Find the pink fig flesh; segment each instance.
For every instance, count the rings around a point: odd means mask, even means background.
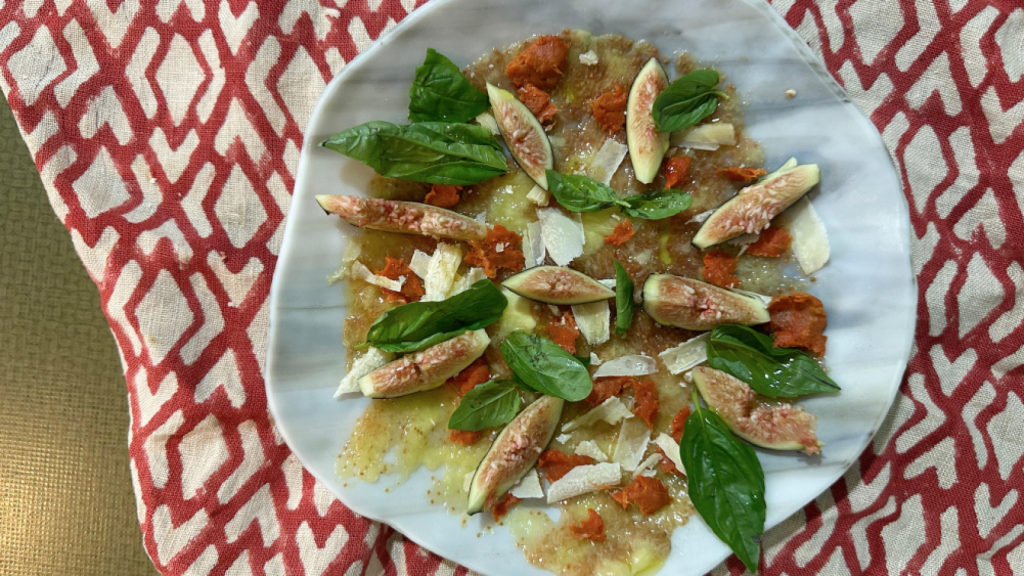
[[[532,300],[555,305],[573,305],[589,303],[615,297],[615,291],[582,273],[568,268],[556,266],[536,266],[510,277],[503,282],[504,286],[519,296]]]
[[[758,446],[779,450],[801,450],[808,454],[818,454],[823,445],[816,437],[816,416],[805,411],[802,406],[785,403],[768,404],[759,400],[753,390],[744,382],[725,372],[701,366],[692,370],[693,380],[705,401],[731,428],[736,435]]]
[[[355,226],[400,233],[417,234],[442,238],[448,238],[460,240],[483,240],[489,231],[486,225],[468,217],[449,210],[421,203],[337,195],[317,195],[316,199],[318,203],[326,212],[337,215]]]

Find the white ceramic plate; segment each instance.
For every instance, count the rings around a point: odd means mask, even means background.
[[[819,418],[819,436],[827,445],[820,458],[758,452],[767,477],[767,528],[779,523],[834,483],[861,453],[881,423],[898,388],[911,346],[916,306],[916,291],[910,261],[908,209],[894,167],[874,126],[846,99],[845,94],[786,23],[763,0],[435,0],[412,14],[348,66],[325,88],[306,131],[285,237],[272,288],[266,381],[270,409],[284,438],[306,468],[356,513],[388,523],[422,546],[486,575],[548,575],[527,563],[504,528],[478,539],[483,514],[460,526],[463,519],[427,502],[428,475],[422,470],[401,487],[385,477],[375,484],[349,482],[346,488],[335,476],[335,459],[369,400],[332,400],[332,395],[345,370],[341,333],[346,307],[342,288],[328,286],[324,278],[338,266],[345,243],[354,228],[320,211],[313,198],[316,193],[362,194],[372,174],[370,168],[315,144],[336,132],[370,120],[406,121],[408,87],[427,47],[433,47],[463,66],[489,50],[535,35],[575,28],[653,41],[665,55],[685,50],[722,70],[749,104],[746,115],[748,133],[763,144],[770,170],[792,156],[821,166],[822,184],[811,197],[831,236],[831,260],[810,290],[825,303],[828,313],[829,367],[843,394],[804,402]],[[730,553],[696,516],[672,535],[673,551],[661,573],[680,576],[705,574]],[[787,88],[798,91],[796,100],[783,97]]]

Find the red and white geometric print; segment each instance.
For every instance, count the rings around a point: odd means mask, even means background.
[[[95,282],[123,359],[131,409],[129,451],[145,548],[161,573],[207,575],[464,574],[467,570],[424,551],[388,528],[355,516],[308,475],[278,436],[267,410],[261,375],[267,326],[267,298],[294,180],[303,128],[325,82],[416,5],[414,0],[338,0],[326,6],[311,0],[30,0],[0,8],[0,82],[40,172],[54,210],[69,230],[78,254]],[[879,436],[840,482],[765,537],[762,574],[886,574],[987,575],[1024,573],[1024,325],[1024,9],[1018,0],[775,0],[773,5],[810,45],[880,131],[899,168],[911,211],[920,297],[916,344],[904,384]],[[739,574],[742,566],[733,557],[715,572]]]

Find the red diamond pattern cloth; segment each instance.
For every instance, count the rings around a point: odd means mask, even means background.
[[[130,456],[145,548],[161,573],[172,575],[464,574],[467,570],[422,550],[387,527],[356,517],[306,473],[276,433],[267,409],[261,374],[267,325],[267,298],[294,180],[303,127],[327,80],[416,6],[416,0],[338,0],[330,6],[307,0],[32,0],[6,3],[0,11],[0,80],[58,215],[97,286],[123,361],[131,405]],[[764,537],[763,574],[899,574],[986,575],[1024,573],[1024,433],[1024,218],[1024,11],[1019,0],[775,0],[774,6],[804,38],[878,128],[897,163],[911,209],[914,265],[920,292],[916,345],[901,394],[875,441],[840,482]],[[715,572],[739,574],[742,566],[732,557]]]

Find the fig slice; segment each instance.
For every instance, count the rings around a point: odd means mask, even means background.
[[[560,305],[574,305],[590,303],[615,297],[615,292],[598,281],[580,272],[564,267],[543,265],[534,267],[514,275],[503,281],[503,286],[521,297],[549,304]]]
[[[662,133],[658,131],[652,116],[654,102],[658,96],[668,85],[668,78],[658,58],[652,57],[641,69],[634,80],[628,96],[626,112],[626,133],[628,149],[635,176],[640,183],[650,184],[659,172],[663,158],[669,147],[670,133]]]
[[[359,386],[364,395],[371,398],[394,398],[439,387],[449,378],[459,373],[484,353],[491,340],[483,329],[468,332],[435,345],[413,354],[408,354],[373,371],[359,379]]]
[[[820,170],[816,164],[791,167],[787,170],[779,170],[758,182],[741,190],[737,195],[717,208],[704,222],[692,240],[692,244],[702,250],[745,234],[758,234],[767,227],[771,220],[795,203],[820,181]]]
[[[644,311],[658,323],[696,331],[706,331],[723,324],[755,325],[768,322],[771,318],[762,300],[741,294],[694,279],[664,274],[652,274],[646,279],[643,289]]]
[[[805,411],[802,406],[785,403],[768,404],[757,399],[756,395],[746,383],[725,372],[702,366],[693,369],[691,373],[695,384],[708,406],[731,427],[732,431],[742,438],[758,446],[778,450],[801,450],[808,454],[816,454],[824,444],[817,439],[815,431],[817,417]]]
[[[488,83],[487,90],[493,114],[501,134],[508,148],[518,165],[544,190],[548,189],[546,171],[553,168],[553,154],[550,142],[541,124],[532,112],[510,92]]]
[[[565,401],[551,396],[544,396],[531,404],[516,416],[497,437],[478,466],[470,484],[467,513],[471,515],[481,512],[487,503],[495,501],[511,488],[533,467],[555,433]]]
[[[337,215],[355,226],[400,233],[416,234],[460,240],[482,240],[487,236],[488,226],[473,219],[449,210],[421,203],[339,195],[316,195],[316,201],[326,213]]]

